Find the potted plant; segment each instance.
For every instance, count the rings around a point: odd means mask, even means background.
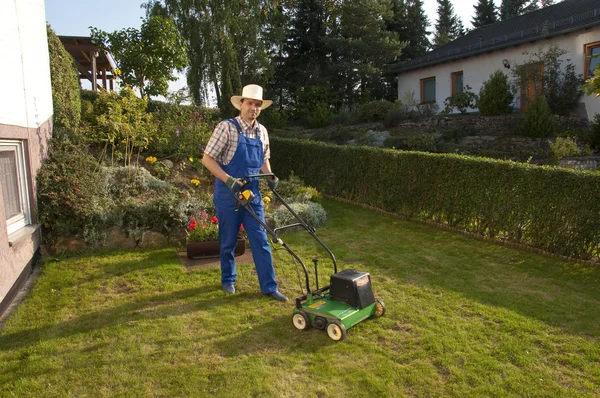
[[[190,220],[187,229],[186,251],[188,258],[205,258],[218,257],[220,253],[220,247],[218,231],[218,219],[215,215],[210,216],[206,210],[196,213],[198,215]],[[235,251],[236,256],[243,254],[245,251],[245,239],[239,237]]]

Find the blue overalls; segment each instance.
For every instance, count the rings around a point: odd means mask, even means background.
[[[234,285],[236,281],[236,268],[234,256],[234,252],[240,227],[242,223],[247,232],[262,294],[267,294],[278,290],[272,260],[271,251],[264,228],[253,218],[243,206],[237,206],[237,201],[232,192],[221,180],[217,179],[213,199],[216,209],[219,227],[220,253],[222,285]],[[249,138],[243,135],[241,127],[236,119],[227,120],[237,128],[239,141],[235,154],[227,165],[220,164],[221,168],[232,177],[239,178],[249,175],[259,174],[264,161],[264,152],[260,138]],[[264,209],[260,192],[258,178],[253,178],[245,187],[253,192],[255,198],[249,204],[259,218],[264,221]]]

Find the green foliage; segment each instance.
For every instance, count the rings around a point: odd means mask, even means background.
[[[596,97],[600,97],[600,63],[597,63],[592,76],[589,77],[585,82],[583,87],[587,95],[595,95]],[[596,54],[590,58],[599,58],[600,56],[600,55]]]
[[[394,103],[386,100],[378,100],[374,101],[371,101],[360,105],[358,112],[358,122],[372,122],[383,121],[388,113],[394,108]]]
[[[101,231],[108,224],[108,219],[104,216],[111,209],[112,203],[108,200],[107,181],[102,171],[98,166],[96,161],[87,151],[84,147],[74,146],[70,144],[60,143],[55,139],[52,143],[48,158],[41,168],[37,176],[37,196],[39,220],[45,230],[45,235],[50,243],[59,236],[82,237],[86,234],[90,236],[99,236],[92,231]]]
[[[159,15],[155,15],[142,21],[141,29],[129,28],[108,33],[96,28],[91,28],[91,37],[113,56],[121,72],[122,84],[138,88],[142,97],[157,95],[166,95],[168,91],[168,83],[177,79],[173,72],[174,70],[181,71],[187,66],[186,45],[180,35],[174,22],[171,18]]]
[[[437,0],[438,7],[437,10],[438,18],[436,22],[433,43],[433,47],[436,48],[440,47],[452,41],[465,34],[464,27],[460,18],[455,14],[453,5],[450,0]]]
[[[290,203],[289,205],[292,209],[297,214],[311,227],[318,227],[324,225],[327,220],[327,214],[321,204],[313,202],[298,203]],[[296,222],[295,218],[288,209],[283,206],[281,206],[274,211],[273,216],[273,220],[276,227],[280,227],[286,225]]]
[[[448,114],[452,113],[456,109],[460,111],[460,113],[465,114],[468,108],[475,108],[476,104],[478,100],[477,95],[471,91],[471,86],[466,85],[463,90],[463,91],[456,93],[452,96],[445,99],[444,103],[445,107],[443,113]]]
[[[198,106],[184,104],[185,97],[180,96],[178,92],[168,97],[169,103],[160,103],[156,101],[151,101],[148,108],[152,110],[152,114],[158,122],[156,133],[148,145],[148,151],[159,156],[173,156],[177,158],[202,158],[202,148],[208,141],[212,132],[212,127],[218,115],[216,110]]]
[[[525,136],[538,138],[543,137],[550,137],[555,135],[556,131],[556,119],[552,113],[544,97],[545,96],[537,96],[529,106],[519,126],[520,133]]]
[[[472,24],[475,29],[477,29],[489,24],[497,22],[498,20],[497,8],[496,7],[493,0],[478,0],[477,4],[474,6],[475,10],[475,14],[472,20]]]
[[[490,75],[490,78],[485,82],[483,84],[480,90],[477,106],[482,115],[493,115],[508,114],[512,112],[512,103],[514,99],[514,95],[509,83],[508,78],[502,71],[498,70]]]
[[[568,53],[555,45],[551,45],[545,52],[542,48],[537,52],[531,54],[528,62],[522,65],[517,65],[513,70],[518,85],[523,86],[525,82],[536,87],[540,87],[552,113],[559,115],[568,115],[577,105],[583,93],[581,85],[583,81],[582,75],[575,74],[575,66],[569,61],[563,69],[562,65],[564,61],[560,58]]]
[[[566,157],[574,156],[578,156],[581,152],[578,147],[575,139],[571,137],[557,137],[555,141],[549,143],[553,163],[558,164],[560,160]]]
[[[476,135],[474,128],[466,121],[462,121],[457,123],[453,128],[443,131],[441,135],[442,140],[448,142],[452,142],[457,143],[461,142],[464,137]]]
[[[596,114],[593,120],[590,125],[591,136],[590,143],[591,148],[600,151],[600,114]]]
[[[588,172],[458,155],[395,151],[375,148],[344,146],[273,137],[271,144],[273,148],[272,164],[277,164],[279,173],[283,176],[293,171],[308,184],[315,187],[322,193],[354,201],[403,215],[447,224],[460,229],[490,237],[501,237],[557,253],[584,258],[600,258],[600,179],[600,175]]]
[[[124,167],[116,166],[118,167],[106,167],[103,169],[109,194],[113,198],[118,200],[133,197],[137,197],[150,193],[148,192],[165,191],[169,190],[169,184],[151,175],[149,171],[145,168],[136,166]]]
[[[111,150],[111,164],[122,158],[126,166],[130,164],[134,151],[147,147],[153,138],[156,131],[154,120],[151,114],[146,113],[147,102],[143,99],[136,97],[132,89],[125,87],[119,92],[100,92],[93,106],[92,114],[85,113],[84,120],[88,122],[82,127],[85,135],[84,140],[97,145],[104,146],[105,152],[110,144]]]
[[[60,127],[68,129],[78,129],[81,115],[79,74],[75,66],[74,60],[64,47],[54,31],[47,24],[48,47],[50,62],[50,67],[53,105],[54,113],[53,118],[55,127]]]

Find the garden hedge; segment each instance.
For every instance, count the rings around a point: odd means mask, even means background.
[[[55,127],[63,127],[69,129],[74,129],[78,128],[81,115],[81,107],[80,90],[79,73],[76,68],[73,58],[65,48],[53,30],[47,25],[48,46],[49,52],[52,94],[54,113],[53,118]]]
[[[596,260],[600,259],[600,174],[596,173],[453,154],[436,154],[365,147],[341,146],[302,140],[271,137],[272,155],[271,162],[280,178],[293,173],[324,193],[416,219],[429,220],[488,237],[506,239],[562,255]]]

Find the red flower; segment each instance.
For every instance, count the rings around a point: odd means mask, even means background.
[[[218,218],[215,216],[211,216],[210,218],[210,222],[212,222],[214,224],[218,224]]]
[[[240,226],[241,231],[242,230],[244,230],[244,227],[242,223]]]

